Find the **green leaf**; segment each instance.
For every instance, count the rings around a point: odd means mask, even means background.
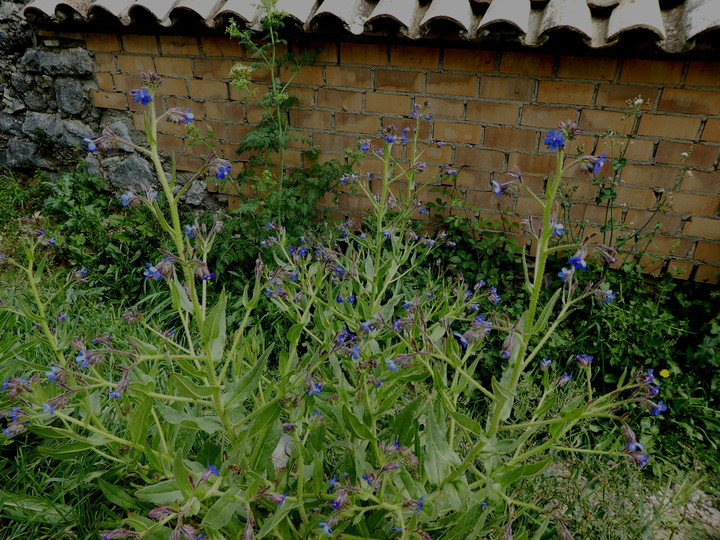
[[[114,504],[123,508],[132,510],[133,509],[138,509],[138,505],[135,499],[131,495],[121,488],[98,477],[97,481],[100,488],[107,499]]]
[[[533,329],[533,333],[539,333],[544,330],[548,323],[553,310],[563,290],[562,288],[558,288],[552,297],[545,305],[542,311],[538,317],[536,321],[535,325]]]
[[[244,513],[243,510],[245,503],[241,498],[242,492],[239,487],[233,487],[220,497],[207,512],[202,522],[203,528],[218,531],[230,523],[234,516],[239,513]]]
[[[210,359],[214,362],[218,362],[222,360],[226,339],[226,310],[227,298],[223,290],[217,303],[211,310],[204,322],[201,333],[202,342],[205,350],[210,353]]]
[[[446,428],[444,418],[442,414],[442,408],[438,407],[438,414],[436,412],[432,401],[429,401],[426,413],[426,420],[427,426],[425,432],[424,470],[426,474],[428,482],[432,485],[437,485],[448,475],[448,469],[461,463],[460,458],[450,446],[447,441],[446,436]]]
[[[177,310],[178,308],[182,308],[184,311],[192,313],[194,308],[193,305],[178,278],[176,273],[173,273],[173,279],[170,288],[173,309]]]
[[[353,435],[361,439],[368,440],[375,439],[370,431],[350,410],[346,405],[342,405],[342,415],[346,426],[351,431]]]
[[[201,386],[196,384],[191,380],[177,373],[172,372],[169,376],[174,383],[179,395],[185,397],[203,399],[211,399],[221,388],[214,386]]]
[[[136,491],[136,496],[140,499],[158,505],[169,505],[177,501],[183,501],[183,496],[181,491],[174,480],[168,480],[144,487]]]
[[[248,438],[254,437],[266,428],[279,417],[281,410],[282,410],[277,401],[272,401],[261,408],[258,412],[248,432]]]
[[[27,517],[33,521],[52,524],[67,521],[72,518],[73,507],[37,497],[4,492],[0,491],[0,498],[3,502],[2,507],[12,508],[18,510],[28,513]]]
[[[193,492],[193,487],[189,479],[191,472],[186,466],[183,459],[183,452],[177,452],[173,464],[173,477],[177,485],[182,493],[185,500],[189,499]]]
[[[453,411],[447,411],[450,415],[458,424],[472,433],[483,438],[485,434],[484,430],[480,424],[476,421],[469,417],[461,413]]]
[[[78,441],[66,444],[57,447],[45,447],[41,446],[37,448],[38,452],[44,455],[51,456],[57,459],[67,459],[75,457],[80,454],[85,454],[95,446],[89,442]]]

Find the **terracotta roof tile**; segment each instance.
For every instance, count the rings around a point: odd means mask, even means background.
[[[278,0],[278,7],[306,31],[324,30],[329,20],[336,20],[347,31],[357,35],[378,31],[391,34],[399,33],[417,41],[429,34],[435,38],[452,32],[467,40],[516,40],[528,47],[537,47],[559,35],[573,33],[591,49],[609,47],[628,37],[637,36],[655,42],[659,48],[668,52],[679,52],[694,47],[697,39],[703,40],[703,48],[720,49],[720,0],[677,0],[670,2],[658,0],[465,0]],[[257,29],[263,14],[259,0],[31,0],[23,10],[27,18],[33,20],[55,19],[61,22],[69,17],[90,21],[101,16],[115,18],[121,25],[133,25],[135,20],[154,17],[160,25],[170,26],[190,11],[209,27],[229,16],[238,18]]]

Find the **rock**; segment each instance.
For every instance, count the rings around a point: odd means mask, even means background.
[[[38,92],[31,91],[24,94],[24,102],[30,110],[35,111],[42,111],[47,109],[48,105],[44,95]]]
[[[185,202],[190,205],[199,206],[203,204],[205,198],[206,192],[206,187],[203,181],[195,181],[188,189],[184,196]]]
[[[122,121],[118,120],[108,125],[108,128],[112,130],[118,137],[129,142],[133,142],[130,133],[128,126]],[[126,145],[118,144],[119,148],[124,151],[132,153],[136,151],[131,147]]]
[[[124,159],[120,158],[112,158],[105,160],[104,165],[107,165],[107,177],[111,184],[119,189],[124,190],[131,186],[136,187],[143,185],[150,186],[156,184],[154,176],[148,163],[137,154],[134,154]]]
[[[45,166],[47,162],[38,156],[37,152],[37,148],[35,144],[18,140],[11,140],[8,145],[5,155],[6,166],[24,168],[35,168]]]
[[[20,60],[20,64],[21,68],[33,73],[42,73],[52,75],[91,75],[94,71],[94,63],[90,53],[86,50],[79,48],[63,50],[59,52],[53,52],[35,49],[28,49]]]
[[[86,94],[84,85],[80,80],[69,78],[60,78],[55,81],[55,90],[58,107],[61,111],[71,115],[79,115],[86,107]]]
[[[84,137],[92,137],[94,132],[86,125],[78,121],[68,120],[64,121],[56,115],[52,114],[34,112],[30,112],[26,116],[25,120],[22,126],[22,132],[31,137],[35,135],[37,129],[41,129],[45,133],[57,142],[70,146],[76,144],[80,144]]]
[[[19,136],[22,124],[20,120],[13,116],[4,112],[0,112],[0,132],[6,133]]]

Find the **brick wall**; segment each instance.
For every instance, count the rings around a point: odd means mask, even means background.
[[[580,139],[586,153],[610,152],[602,136],[608,128],[623,129],[628,99],[641,95],[645,101],[619,191],[617,219],[632,228],[648,221],[658,200],[671,196],[672,208],[658,218],[661,226],[641,263],[652,273],[667,269],[684,279],[717,282],[720,271],[720,62],[575,57],[517,52],[348,43],[319,43],[323,50],[316,65],[299,72],[293,92],[303,104],[291,112],[291,123],[323,150],[321,159],[342,158],[345,147],[355,147],[358,138],[378,138],[387,124],[403,127],[413,102],[430,101],[434,119],[429,136],[449,144],[428,154],[429,174],[446,164],[464,166],[457,180],[468,202],[482,208],[482,217],[504,214],[517,223],[534,207],[528,197],[496,198],[490,189],[490,180],[505,181],[505,173],[518,164],[531,184],[538,186],[554,166],[554,155],[542,144],[543,134],[562,120],[575,120],[584,132]],[[200,124],[211,124],[227,158],[236,159],[236,147],[261,112],[227,81],[232,62],[242,60],[243,50],[227,38],[97,34],[85,34],[87,48],[95,53],[99,90],[93,95],[96,107],[134,111],[135,126],[142,128],[141,108],[128,99],[128,90],[139,87],[138,72],[154,70],[166,79],[159,92],[167,107],[190,107]],[[604,208],[593,203],[598,189],[586,175],[574,174],[567,182],[576,188],[571,209],[572,220],[588,223],[588,230],[596,230],[605,217]],[[195,148],[184,143],[182,128],[165,123],[160,141],[161,148],[176,152],[179,170],[196,170],[202,161]],[[362,212],[361,201],[341,193],[340,212]],[[287,164],[301,167],[307,158],[299,145],[288,152]],[[262,77],[255,84],[262,89]]]

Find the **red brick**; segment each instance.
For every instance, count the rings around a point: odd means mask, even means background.
[[[411,111],[411,100],[409,96],[402,95],[375,93],[377,92],[368,92],[365,97],[365,111],[372,113],[381,113],[401,115],[405,116]],[[352,93],[353,100],[362,98],[362,94]]]
[[[596,106],[604,107],[623,108],[632,108],[627,104],[628,100],[633,100],[639,96],[644,100],[640,110],[648,110],[652,109],[660,89],[647,86],[628,85],[616,84],[604,84],[600,83],[598,89],[596,100]]]
[[[579,124],[580,129],[584,132],[606,133],[608,129],[612,129],[615,133],[622,134],[627,134],[632,127],[632,118],[626,122],[624,113],[618,112],[600,110],[584,109],[581,113]]]
[[[517,205],[516,203],[515,213],[520,215],[527,216],[530,214],[534,216],[540,216],[543,214],[543,210],[537,201],[533,198],[525,196],[519,196],[517,199]],[[534,252],[536,248],[534,246],[533,251]]]
[[[494,71],[494,68],[496,55],[495,51],[474,51],[470,52],[466,49],[458,49],[446,48],[443,52],[443,69],[453,71],[465,71],[473,73],[488,73]]]
[[[434,133],[435,139],[450,142],[459,142],[471,144],[480,144],[482,133],[482,126],[477,124],[463,124],[451,122],[444,122],[440,121],[435,123],[434,128]]]
[[[427,94],[453,95],[462,96],[475,96],[477,83],[477,77],[473,75],[454,74],[446,73],[427,73]]]
[[[647,250],[652,253],[668,255],[672,255],[675,257],[686,257],[688,254],[693,244],[693,242],[687,239],[666,236],[655,234],[652,238],[652,240],[648,246]]]
[[[665,167],[650,165],[645,165],[629,164],[623,170],[622,179],[624,183],[632,185],[640,185],[663,188],[664,189],[672,189],[675,185],[679,172],[678,168]]]
[[[193,60],[194,71],[194,75],[199,78],[208,78],[229,79],[229,73],[233,63],[231,60],[222,60],[214,59],[198,58]]]
[[[188,86],[191,97],[195,99],[228,99],[228,85],[226,82],[216,81],[194,80],[188,80]]]
[[[251,103],[246,103],[244,106],[245,113],[244,116],[247,121],[251,123],[256,124],[260,123],[265,113],[265,109],[258,105]]]
[[[157,40],[156,36],[152,35],[139,35],[136,34],[132,35],[128,35],[122,36],[123,48],[126,53],[138,53],[154,55],[158,53]]]
[[[218,101],[207,101],[205,104],[205,113],[208,118],[229,121],[241,121],[244,117],[243,110],[243,106],[241,103]]]
[[[241,142],[244,138],[252,129],[252,127],[246,124],[226,124],[226,138],[237,143]],[[206,103],[208,106],[211,102]]]
[[[501,212],[512,209],[514,205],[514,198],[509,196],[496,197],[494,192],[490,191],[485,191],[469,190],[466,195],[466,203],[481,210],[489,210],[497,212]],[[473,185],[478,186],[479,183],[473,183],[466,181],[464,185]],[[467,173],[469,177],[475,179],[470,175],[471,171],[461,171],[461,173]],[[484,185],[489,186],[490,178]]]
[[[642,135],[675,139],[681,139],[694,140],[698,134],[701,122],[699,118],[665,115],[650,114],[645,113],[642,117],[637,131],[638,135]]]
[[[339,112],[335,114],[335,130],[340,131],[350,132],[366,134],[376,133],[380,127],[380,121],[379,117],[365,114],[358,114]]]
[[[420,72],[385,70],[375,70],[375,84],[374,86],[376,90],[386,90],[404,92],[410,92],[417,93],[422,91],[423,80]]]
[[[539,127],[550,129],[555,129],[559,122],[570,120],[575,121],[577,118],[577,110],[568,108],[563,108],[544,106],[525,105],[523,108],[522,119],[522,125]]]
[[[161,49],[163,55],[199,55],[198,38],[189,36],[171,36],[161,35],[160,38]]]
[[[586,207],[583,220],[591,224],[600,225],[604,225],[609,218],[613,218],[618,224],[622,217],[622,211],[620,208],[616,207],[609,211],[607,209],[605,205],[588,204]]]
[[[702,140],[716,142],[720,142],[720,119],[716,118],[708,118],[704,127],[701,138]]]
[[[318,92],[318,107],[347,111],[362,111],[362,101],[363,93],[349,91],[331,90],[321,88]]]
[[[672,112],[676,112],[705,115],[709,111],[720,111],[720,93],[716,91],[710,91],[679,89],[674,88],[664,88],[659,106],[659,110]]]
[[[427,112],[428,112],[436,119],[445,119],[462,120],[465,113],[465,105],[462,98],[449,98],[433,97],[429,101],[430,106]],[[422,100],[416,98],[415,103],[422,105]]]
[[[105,108],[123,110],[127,110],[128,106],[126,95],[122,93],[114,93],[98,91],[93,91],[92,96],[94,105],[99,108]]]
[[[654,143],[649,140],[633,139],[629,141],[629,145],[625,154],[626,159],[638,161],[647,161],[651,159],[654,148]]]
[[[315,62],[323,64],[332,63],[337,64],[339,60],[339,48],[337,43],[333,42],[310,42],[305,50],[316,53]]]
[[[626,204],[630,207],[633,207],[643,209],[653,208],[657,201],[657,198],[653,190],[649,188],[637,188],[622,186],[617,188],[617,204]]]
[[[512,170],[517,165],[523,173],[545,175],[547,175],[554,172],[556,167],[556,154],[511,153],[508,159],[508,170]]]
[[[182,171],[186,171],[195,172],[201,169],[204,164],[204,160],[201,158],[196,156],[192,156],[181,154],[176,156],[176,165],[178,170]]]
[[[367,213],[373,208],[369,198],[364,195],[360,196],[348,194],[340,194],[338,197],[338,208],[351,212],[358,213]]]
[[[386,45],[374,44],[342,43],[340,46],[340,61],[344,64],[354,64],[369,65],[384,66],[388,64],[388,51]]]
[[[655,158],[658,163],[680,164],[708,168],[713,168],[720,147],[716,146],[682,143],[677,143],[665,141],[660,141]],[[685,157],[681,154],[687,154]]]
[[[114,85],[116,90],[123,92],[127,92],[134,89],[140,88],[142,83],[137,75],[113,74]]]
[[[712,284],[717,284],[719,279],[720,273],[720,266],[700,265],[697,268],[694,278],[697,282],[706,282]]]
[[[697,244],[693,257],[698,260],[709,262],[720,262],[720,244],[700,241]]]
[[[528,79],[523,79],[507,77],[496,77],[482,76],[480,80],[479,96],[483,98],[513,100],[531,101],[534,89],[535,81]]]
[[[539,54],[535,54],[524,52],[503,52],[500,65],[500,73],[506,73],[536,76],[548,77],[552,75],[554,61],[554,57],[550,55]]]
[[[176,58],[156,57],[155,62],[158,74],[162,76],[183,77],[193,77],[192,63],[189,58]]]
[[[683,261],[671,260],[668,265],[667,272],[671,274],[673,278],[678,279],[687,279],[689,278],[694,266],[692,262],[688,261]]]
[[[504,169],[505,155],[503,152],[479,148],[459,147],[456,151],[456,155],[454,165],[459,166],[466,166],[478,169],[490,170],[491,171],[500,170]]]
[[[562,78],[581,79],[586,79],[594,81],[603,80],[607,81],[614,79],[617,70],[618,60],[613,58],[594,58],[574,56],[561,56],[558,71],[558,77]]]
[[[157,95],[165,95],[181,97],[187,97],[188,95],[186,79],[172,78],[165,77],[161,86],[157,90]]]
[[[424,157],[429,163],[433,163],[446,165],[452,161],[453,148],[448,145],[442,147],[432,146],[425,150]]]
[[[294,109],[290,111],[290,119],[291,125],[301,128],[322,129],[333,129],[333,118],[332,113],[326,111],[314,110]]]
[[[395,67],[431,69],[433,70],[438,69],[440,52],[438,48],[413,46],[390,46],[390,65]]]
[[[159,134],[157,140],[159,149],[163,151],[178,153],[183,151],[184,146],[182,138],[175,136],[169,135]]]
[[[281,80],[288,81],[292,80],[292,85],[309,85],[320,86],[324,84],[323,70],[323,66],[303,66],[295,73],[287,69],[281,69]]]
[[[108,53],[95,53],[95,60],[98,72],[99,71],[116,72],[117,70],[115,59],[115,55]]]
[[[720,200],[720,196],[712,196],[676,192],[672,194],[672,211],[677,213],[690,214],[702,216],[712,216],[716,214]],[[720,221],[717,225],[720,226]]]
[[[472,121],[494,124],[499,124],[511,126],[516,124],[519,116],[519,106],[514,104],[477,101],[469,101],[467,111],[467,120]]]
[[[242,46],[236,41],[232,39],[212,36],[203,36],[201,39],[202,46],[205,56],[212,57],[229,57],[238,58],[243,56],[244,52]]]
[[[108,33],[89,33],[84,35],[87,48],[91,51],[120,51],[120,45],[118,36],[116,34]]]
[[[720,175],[717,171],[707,172],[692,170],[686,170],[681,186],[681,190],[686,191],[691,191],[709,193],[715,194],[720,193]]]
[[[690,86],[720,86],[720,63],[716,62],[704,62],[694,61],[690,63],[685,80],[685,85]]]
[[[683,68],[683,62],[678,61],[658,60],[632,59],[626,59],[623,64],[620,81],[633,82],[659,84],[665,85],[674,84],[679,84],[681,80]]]
[[[323,153],[328,153],[343,154],[345,149],[349,148],[358,149],[357,137],[349,135],[330,133],[313,133],[313,143],[321,148]]]
[[[118,62],[120,71],[126,73],[140,73],[152,71],[155,71],[155,68],[152,57],[148,56],[141,56],[124,54],[118,56]]]
[[[659,224],[659,231],[666,234],[671,235],[677,234],[682,223],[682,218],[678,215],[660,214],[647,210],[633,209],[629,209],[625,217],[624,225],[634,229],[644,226],[644,231],[651,231],[654,227],[656,223]]]
[[[484,146],[520,150],[528,150],[532,151],[537,149],[537,132],[535,131],[501,127],[487,126],[485,129]]]
[[[595,85],[590,83],[579,83],[563,81],[539,81],[537,99],[538,102],[552,103],[559,103],[581,105],[588,105],[592,104]]]
[[[98,82],[98,88],[101,90],[111,91],[115,90],[113,81],[113,77],[111,74],[98,72],[96,74],[96,78]]]
[[[643,273],[650,274],[655,276],[659,275],[665,262],[665,258],[657,255],[642,255],[639,260],[638,263],[642,268]]]
[[[367,89],[371,88],[371,69],[350,67],[341,65],[337,67],[333,66],[326,67],[327,86],[332,87],[337,87],[358,88]]]

